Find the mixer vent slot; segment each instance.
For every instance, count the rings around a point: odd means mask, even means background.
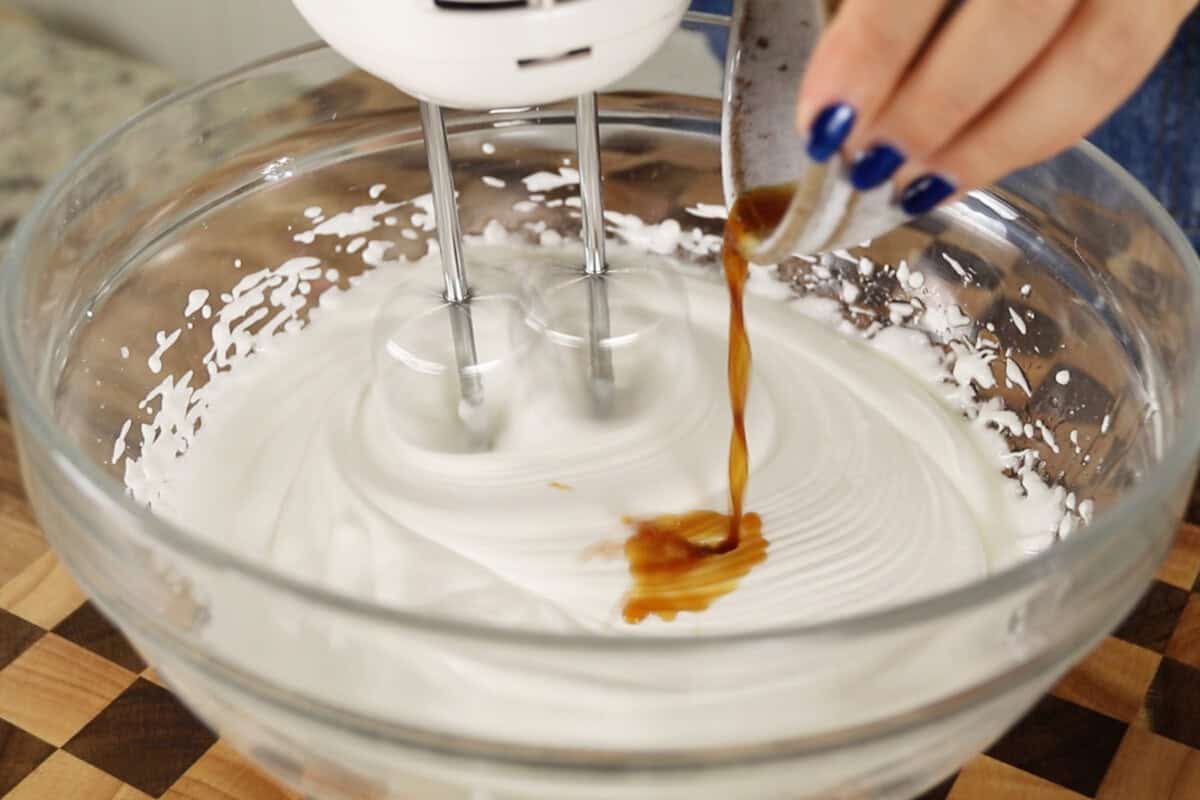
[[[591,55],[592,49],[590,46],[584,46],[567,51],[559,55],[543,57],[518,59],[517,63],[519,68],[527,68],[551,65],[567,61],[586,57]]]
[[[434,6],[447,10],[478,11],[488,11],[509,9],[525,7],[527,5],[526,0],[434,0]]]
[[[523,8],[530,6],[539,7],[548,7],[555,4],[555,0],[433,0],[435,6],[442,9],[457,11],[490,11]],[[556,0],[560,3],[569,0]]]

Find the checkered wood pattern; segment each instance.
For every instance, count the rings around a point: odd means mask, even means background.
[[[241,759],[188,712],[123,637],[86,599],[40,535],[25,501],[15,461],[11,433],[0,390],[0,798],[7,800],[276,800],[294,798]]]
[[[1042,701],[987,752],[970,762],[956,777],[924,796],[921,800],[972,800],[990,798],[1019,798],[1023,800],[1063,800],[1085,798],[1101,800],[1200,800],[1200,526],[1184,523],[1169,556],[1141,602],[1119,628],[1069,673]]]

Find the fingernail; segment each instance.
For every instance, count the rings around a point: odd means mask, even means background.
[[[833,103],[818,113],[810,128],[807,151],[810,158],[818,162],[824,162],[836,153],[850,133],[856,118],[856,111],[847,103]]]
[[[854,162],[850,172],[850,180],[857,190],[865,191],[878,187],[890,178],[905,161],[905,156],[894,147],[884,144],[877,144],[860,154]]]
[[[941,202],[955,192],[955,186],[949,180],[939,175],[930,173],[920,177],[911,182],[903,191],[900,198],[900,205],[904,212],[914,216],[923,214],[931,210]]]

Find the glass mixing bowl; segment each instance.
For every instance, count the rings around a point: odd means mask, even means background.
[[[398,197],[429,191],[415,101],[355,71],[329,50],[313,46],[259,63],[156,104],[86,152],[52,185],[18,230],[0,284],[0,357],[29,495],[47,535],[81,584],[197,713],[256,762],[302,792],[319,797],[544,798],[906,797],[934,784],[998,736],[1131,608],[1152,576],[1180,517],[1200,438],[1200,264],[1168,216],[1128,175],[1086,144],[896,231],[863,251],[882,263],[907,262],[926,276],[926,290],[951,298],[1020,358],[1031,392],[1000,383],[991,391],[1024,418],[1078,429],[1089,458],[1030,435],[1050,474],[1095,503],[1094,522],[1027,559],[972,585],[907,604],[815,624],[690,637],[544,634],[373,605],[274,571],[160,520],[127,497],[111,448],[124,419],[146,419],[138,404],[163,377],[192,370],[199,385],[212,332],[200,319],[164,354],[159,375],[144,366],[159,331],[173,331],[193,289],[228,292],[250,268],[285,261],[297,246],[287,228],[307,205],[347,207],[377,181]],[[693,14],[653,62],[601,98],[606,206],[651,221],[678,218],[715,235],[721,221],[685,217],[688,205],[722,202],[719,162],[720,66],[706,48],[723,21]],[[513,209],[524,174],[557,168],[575,147],[569,106],[448,115],[465,230],[477,232],[493,218],[516,231],[531,218]],[[330,242],[316,247],[340,272],[312,278],[310,297],[350,279],[355,269]],[[575,232],[578,223],[567,204],[536,212],[549,228]],[[261,653],[300,646],[305,654],[286,669],[264,669]],[[781,270],[802,284],[817,266],[798,259]],[[714,255],[683,254],[719,281]],[[397,250],[415,256],[426,244],[394,236]],[[213,634],[229,621],[245,621],[244,636]],[[484,174],[508,181],[504,191],[482,185]],[[231,602],[251,591],[256,603]]]

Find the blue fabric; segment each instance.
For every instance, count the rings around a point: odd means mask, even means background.
[[[1172,214],[1200,251],[1200,11],[1196,11],[1182,26],[1171,48],[1138,92],[1088,138],[1120,163],[1146,186]],[[728,14],[733,0],[692,0],[692,10]],[[710,43],[715,53],[723,60],[727,42],[726,31],[710,35]]]
[[[726,14],[730,14],[733,0],[694,0],[691,4],[691,10],[703,12]]]
[[[1120,163],[1144,184],[1174,216],[1196,247],[1200,250],[1200,12],[1196,12],[1185,22],[1167,54],[1135,95],[1088,138]]]
[[[733,0],[692,0],[691,10],[696,11],[723,14],[727,15],[731,13]],[[707,31],[710,46],[719,61],[724,62],[728,41],[728,31],[724,29]]]

